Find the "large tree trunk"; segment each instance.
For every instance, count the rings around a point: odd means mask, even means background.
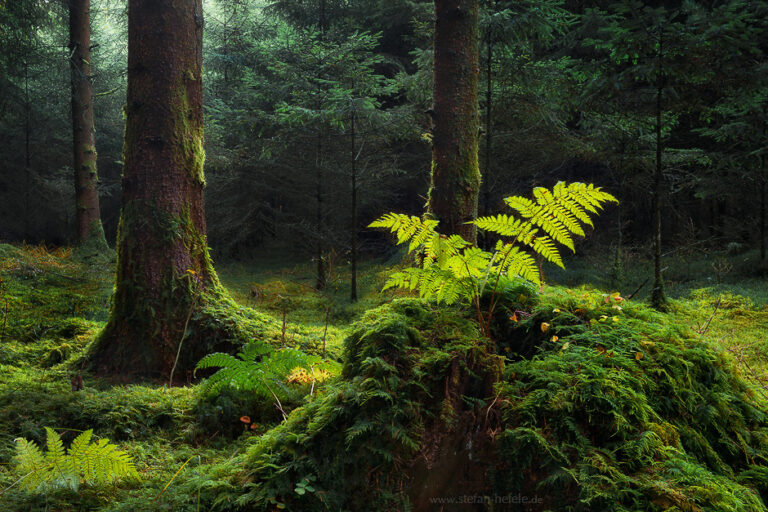
[[[467,223],[477,217],[480,176],[478,161],[479,120],[478,115],[478,84],[479,64],[478,41],[478,0],[435,0],[434,71],[434,81],[432,181],[429,196],[429,213],[440,222],[439,231],[446,234],[458,234],[472,242],[476,242],[476,227]]]
[[[69,45],[72,95],[73,161],[75,178],[77,237],[79,244],[90,242],[101,248],[107,247],[100,217],[97,168],[97,156],[95,144],[94,114],[92,105],[90,33],[90,0],[69,0],[70,41]]]
[[[202,0],[129,0],[129,50],[122,206],[117,245],[118,256],[116,286],[110,318],[95,350],[94,359],[97,372],[168,378],[179,357],[176,376],[181,376],[217,343],[214,322],[199,312],[225,297],[212,265],[207,245],[204,209],[202,78]]]

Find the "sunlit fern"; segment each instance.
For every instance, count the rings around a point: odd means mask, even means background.
[[[558,182],[552,190],[541,187],[534,188],[533,199],[516,196],[506,198],[505,203],[513,210],[513,214],[501,214],[479,218],[473,222],[479,229],[498,235],[501,239],[497,241],[492,251],[485,251],[456,235],[444,236],[437,231],[438,221],[401,214],[389,213],[372,223],[370,227],[387,229],[396,235],[398,245],[408,243],[408,251],[416,256],[418,266],[390,274],[384,288],[400,288],[418,292],[420,296],[449,304],[460,302],[474,304],[478,309],[478,317],[482,319],[479,299],[487,286],[495,286],[501,277],[522,278],[537,285],[541,284],[541,270],[536,258],[564,267],[559,245],[575,251],[574,236],[585,236],[584,225],[593,226],[592,217],[598,213],[606,202],[617,202],[616,198],[591,184]]]
[[[17,486],[32,492],[44,492],[58,488],[69,488],[76,491],[82,484],[96,486],[110,484],[122,479],[138,479],[139,475],[129,455],[104,438],[91,443],[93,432],[89,430],[83,432],[75,438],[68,450],[65,449],[60,437],[53,429],[46,427],[47,439],[47,449],[44,453],[35,442],[21,438],[16,439],[16,450],[14,471],[18,475]]]
[[[259,342],[248,343],[237,356],[224,353],[215,353],[205,356],[197,365],[197,369],[220,368],[203,382],[203,390],[214,392],[227,387],[237,390],[254,392],[265,397],[271,396],[275,391],[274,386],[283,386],[282,380],[293,370],[298,367],[309,368],[316,359],[296,349],[275,349],[266,344]]]

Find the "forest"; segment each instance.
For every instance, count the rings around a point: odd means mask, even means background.
[[[768,271],[766,217],[768,170],[768,0],[0,0],[0,512],[185,512],[216,511],[371,512],[491,511],[553,512],[768,512]]]

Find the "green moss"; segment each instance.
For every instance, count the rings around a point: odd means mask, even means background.
[[[467,418],[497,418],[489,427],[494,437],[473,439],[485,464],[472,469],[483,482],[482,495],[507,495],[510,488],[526,496],[540,496],[547,510],[642,510],[765,511],[766,485],[760,478],[768,472],[768,416],[753,389],[739,377],[730,359],[717,349],[694,338],[691,332],[670,322],[671,317],[614,297],[586,290],[552,289],[540,302],[525,294],[504,296],[505,307],[520,312],[515,320],[494,327],[496,350],[510,357],[502,374],[474,326],[457,311],[437,311],[420,301],[401,300],[367,314],[347,340],[343,379],[320,398],[292,414],[287,422],[265,435],[247,455],[247,492],[244,502],[258,508],[281,504],[290,510],[365,510],[366,503],[398,510],[427,503],[418,491],[426,481],[429,497],[440,497],[447,489],[440,483],[460,452],[447,459],[436,458],[432,471],[412,466],[415,453],[427,458],[432,444],[452,441],[451,431],[461,432]],[[473,490],[473,484],[459,473],[450,473],[453,489]],[[315,493],[296,494],[293,486],[310,478]],[[483,386],[487,380],[498,381],[494,393]],[[441,425],[442,437],[434,438],[434,424]],[[461,401],[451,400],[452,390],[460,390]]]
[[[347,339],[343,381],[326,389],[322,396],[291,414],[286,422],[264,435],[246,456],[247,484],[243,503],[253,507],[285,506],[289,510],[315,511],[328,510],[368,510],[373,502],[379,510],[403,510],[410,499],[400,491],[410,478],[405,469],[416,456],[429,433],[441,429],[450,432],[463,414],[480,407],[483,401],[463,402],[462,392],[476,398],[484,389],[487,369],[497,367],[485,344],[479,342],[476,326],[456,310],[437,310],[421,300],[402,299],[368,312]],[[300,495],[293,490],[296,483],[310,480],[315,492]],[[447,375],[453,375],[453,380],[446,382]]]

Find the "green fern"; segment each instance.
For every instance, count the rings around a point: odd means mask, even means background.
[[[311,364],[317,360],[298,350],[288,348],[276,350],[266,344],[258,342],[253,342],[246,345],[241,352],[234,356],[224,353],[215,353],[205,356],[197,365],[197,369],[219,368],[218,371],[204,381],[202,389],[206,392],[214,392],[227,387],[243,391],[251,391],[268,398],[274,392],[270,384],[282,386],[282,380],[294,369],[298,367],[310,368]]]
[[[574,236],[585,236],[584,225],[593,226],[591,217],[599,212],[606,202],[617,202],[616,198],[591,184],[558,182],[552,190],[541,187],[534,188],[533,199],[516,196],[506,198],[505,203],[514,211],[514,215],[504,214],[479,218],[473,222],[479,229],[502,236],[492,252],[482,250],[457,235],[446,236],[437,232],[438,221],[389,212],[368,227],[387,229],[396,235],[398,245],[408,243],[408,251],[416,257],[418,266],[390,274],[384,288],[398,288],[418,292],[420,296],[448,304],[462,302],[473,304],[478,310],[478,318],[482,320],[484,316],[480,309],[480,297],[489,284],[493,290],[501,278],[522,278],[537,285],[541,285],[541,272],[537,257],[564,268],[558,244],[575,251]]]
[[[68,451],[64,447],[61,438],[53,429],[46,427],[47,441],[47,449],[45,453],[33,442],[22,438],[16,439],[15,472],[19,476],[18,485],[31,492],[45,492],[52,489],[63,488],[78,489],[81,484],[100,486],[112,483],[122,479],[138,479],[139,475],[129,455],[104,439],[91,443],[93,431],[89,430],[82,433],[73,441]]]

